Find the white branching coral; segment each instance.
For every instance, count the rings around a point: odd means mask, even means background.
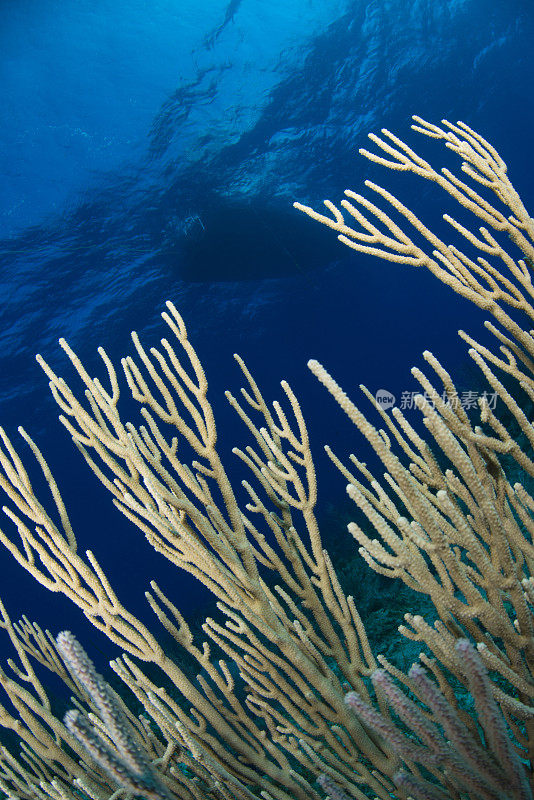
[[[200,800],[208,794],[216,800],[319,800],[325,791],[333,800],[404,797],[531,800],[534,757],[534,500],[529,489],[534,470],[534,430],[525,410],[525,398],[534,399],[533,297],[534,225],[508,179],[504,162],[490,144],[464,124],[436,126],[415,117],[415,130],[440,142],[462,159],[463,179],[446,169],[439,172],[389,131],[371,137],[380,152],[362,152],[379,165],[431,180],[479,220],[478,233],[445,216],[463,246],[446,244],[384,187],[367,185],[389,208],[387,212],[357,193],[347,192],[339,208],[327,201],[330,216],[297,206],[334,230],[352,249],[404,264],[422,266],[494,317],[488,326],[500,345],[495,351],[464,333],[472,357],[507,411],[507,425],[482,397],[477,419],[460,406],[452,377],[430,352],[424,355],[436,378],[414,369],[422,394],[417,402],[429,435],[424,440],[398,408],[387,414],[375,404],[381,427],[374,426],[318,362],[309,365],[381,458],[386,476],[378,479],[353,455],[348,465],[329,449],[360,515],[349,527],[371,569],[398,579],[433,601],[436,623],[408,613],[400,632],[421,644],[420,664],[406,674],[372,651],[353,598],[346,595],[322,541],[317,518],[317,480],[303,411],[288,384],[283,382],[284,403],[268,404],[242,360],[237,359],[246,383],[240,399],[228,392],[228,400],[247,428],[251,444],[233,450],[248,474],[237,492],[217,451],[217,432],[206,376],[177,309],[169,302],[163,316],[173,338],[148,351],[134,333],[135,356],[122,359],[122,376],[102,349],[106,381],[92,377],[68,344],[61,342],[82,392],[39,359],[61,411],[61,420],[94,474],[110,492],[118,509],[170,563],[203,581],[217,600],[219,615],[204,622],[205,642],[197,642],[175,602],[154,581],[145,596],[163,629],[198,663],[198,677],[183,668],[154,632],[124,606],[93,552],[80,553],[60,492],[36,443],[20,429],[52,491],[52,510],[37,499],[28,473],[11,439],[1,430],[0,485],[6,496],[4,512],[17,531],[0,530],[0,540],[20,565],[48,589],[65,594],[123,653],[110,665],[144,711],[136,718],[126,697],[119,700],[65,633],[58,639],[25,620],[14,626],[2,606],[2,621],[21,663],[10,662],[12,676],[0,670],[0,683],[14,710],[0,709],[0,725],[18,734],[21,752],[4,747],[0,754],[0,789],[10,796],[72,800],[80,794],[100,800],[122,793]],[[61,723],[34,668],[34,662],[59,676],[72,691],[75,710]],[[119,401],[125,385],[141,411],[138,423],[122,420]],[[523,436],[512,436],[510,422]]]

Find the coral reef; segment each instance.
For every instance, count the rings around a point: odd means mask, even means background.
[[[318,800],[326,793],[332,798],[530,800],[533,786],[534,652],[534,499],[527,489],[534,472],[534,430],[524,411],[524,397],[534,399],[533,289],[529,267],[534,257],[534,225],[507,176],[504,162],[489,143],[463,123],[434,125],[414,117],[414,130],[443,144],[460,157],[465,178],[445,169],[438,171],[389,131],[371,137],[379,152],[361,152],[377,164],[432,181],[480,222],[476,233],[448,214],[444,217],[465,247],[445,243],[384,187],[366,184],[389,208],[387,212],[363,196],[348,190],[340,208],[327,201],[328,216],[296,204],[306,214],[333,229],[348,247],[398,263],[423,267],[495,319],[486,324],[500,346],[496,351],[463,332],[472,358],[522,436],[514,438],[483,395],[476,415],[462,408],[452,377],[430,352],[424,355],[436,378],[412,370],[422,389],[416,403],[428,432],[424,439],[398,407],[386,414],[365,390],[381,419],[381,428],[372,424],[320,363],[309,366],[369,442],[386,471],[379,480],[355,455],[348,462],[328,448],[360,516],[348,526],[370,568],[400,581],[433,602],[434,618],[408,613],[400,632],[421,647],[419,662],[406,674],[371,648],[354,600],[345,594],[321,538],[316,511],[317,482],[303,411],[287,382],[282,384],[286,402],[269,405],[243,362],[237,358],[246,384],[240,399],[227,392],[228,400],[247,428],[251,444],[233,450],[249,474],[240,487],[232,486],[217,449],[217,432],[206,377],[179,313],[170,302],[163,316],[174,338],[148,351],[133,333],[136,356],[122,359],[123,379],[103,349],[106,382],[91,376],[66,342],[61,343],[83,390],[75,389],[40,357],[64,425],[91,469],[112,495],[115,505],[165,559],[205,583],[217,600],[220,617],[204,620],[205,641],[198,643],[176,605],[155,582],[145,596],[167,634],[198,663],[198,677],[188,674],[152,631],[124,606],[93,552],[80,553],[60,492],[36,443],[20,430],[52,492],[53,508],[39,501],[18,451],[3,430],[0,452],[0,485],[6,496],[4,511],[16,530],[0,531],[0,540],[22,567],[48,589],[65,594],[123,653],[110,664],[144,712],[137,717],[127,696],[114,693],[71,634],[51,635],[25,619],[14,625],[2,605],[2,623],[18,656],[0,676],[10,706],[0,707],[0,725],[16,733],[21,749],[5,746],[0,753],[0,789],[11,797],[63,800],[86,797],[102,800],[116,794],[194,800],[208,796],[221,800]],[[75,708],[60,722],[40,677],[45,669],[57,675],[72,692]],[[124,421],[119,410],[123,380],[140,409],[140,422]]]

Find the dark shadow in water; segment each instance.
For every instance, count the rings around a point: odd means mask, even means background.
[[[210,203],[181,219],[170,220],[166,227],[161,254],[175,260],[177,277],[187,281],[239,281],[292,275],[309,271],[339,257],[339,244],[329,230],[313,224],[289,204],[263,204],[255,200],[247,201],[214,197]]]

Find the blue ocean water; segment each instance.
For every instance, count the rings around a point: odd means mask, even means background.
[[[325,441],[367,456],[362,442],[305,367],[309,357],[321,359],[355,397],[360,383],[399,395],[413,386],[409,370],[426,347],[464,376],[465,348],[455,335],[459,325],[478,334],[483,316],[421,272],[353,254],[291,207],[294,200],[317,206],[326,197],[337,200],[345,188],[359,189],[367,177],[393,187],[414,210],[440,231],[441,201],[431,190],[383,171],[356,155],[369,133],[385,126],[440,162],[447,156],[410,133],[410,116],[465,121],[497,146],[527,206],[534,207],[533,87],[534,71],[534,10],[529,0],[165,0],[22,0],[2,4],[0,35],[0,186],[0,422],[12,436],[22,423],[46,453],[67,502],[82,550],[90,547],[110,573],[118,594],[147,620],[143,592],[154,575],[185,612],[207,600],[195,583],[149,554],[140,534],[126,523],[90,475],[57,420],[58,413],[34,356],[39,351],[58,370],[67,371],[56,339],[63,335],[91,370],[99,369],[96,348],[102,344],[114,361],[130,350],[129,332],[135,328],[148,344],[166,333],[159,316],[167,299],[178,305],[205,365],[229,472],[242,478],[229,450],[244,434],[226,405],[223,392],[242,385],[231,354],[241,353],[269,397],[280,398],[279,379],[286,378],[299,394],[309,425],[320,471],[320,504],[342,502],[343,484],[321,454]],[[54,630],[80,627],[79,613],[35,585],[4,552],[0,552],[4,597],[13,616],[23,612]]]

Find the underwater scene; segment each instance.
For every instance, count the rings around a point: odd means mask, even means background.
[[[534,7],[531,0],[183,0],[19,0],[0,3],[0,267],[0,506],[0,795],[23,800],[172,800],[364,800],[532,800],[534,796],[534,149]]]

